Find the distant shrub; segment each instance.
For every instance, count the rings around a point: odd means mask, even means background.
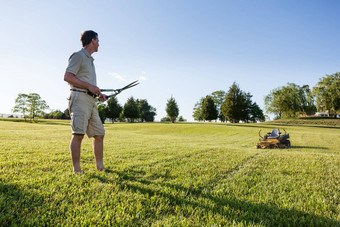
[[[163,119],[162,117],[160,121],[163,122],[170,122],[171,121],[169,117],[163,117]]]
[[[183,122],[188,121],[182,117],[184,116],[179,116],[178,120],[179,122]]]

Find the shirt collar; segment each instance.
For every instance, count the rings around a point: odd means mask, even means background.
[[[83,47],[81,50],[86,56],[92,60],[94,60],[94,59]]]

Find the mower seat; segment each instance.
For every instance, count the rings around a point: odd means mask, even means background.
[[[269,137],[267,137],[271,139],[275,139],[279,138],[280,134],[280,133],[279,129],[273,129]]]

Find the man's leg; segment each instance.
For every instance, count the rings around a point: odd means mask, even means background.
[[[70,145],[71,156],[72,158],[73,167],[73,171],[76,173],[81,173],[80,160],[81,143],[84,136],[85,135],[79,134],[74,134],[72,137]]]
[[[95,156],[96,164],[96,168],[101,171],[106,169],[105,168],[103,162],[103,145],[104,135],[96,135],[98,136],[94,136],[93,145],[93,151]]]

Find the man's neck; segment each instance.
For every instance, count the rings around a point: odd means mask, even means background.
[[[87,46],[85,46],[84,48],[91,56],[94,52],[93,47],[92,49],[90,45]]]

